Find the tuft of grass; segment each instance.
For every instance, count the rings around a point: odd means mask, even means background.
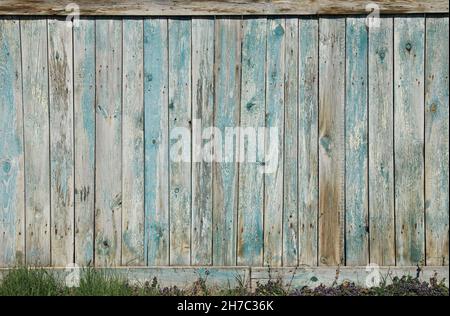
[[[31,269],[23,267],[19,267],[12,270],[8,273],[0,283],[0,296],[53,296],[60,295],[64,292],[64,288],[56,277],[52,274],[42,269],[37,268],[35,269]]]
[[[228,283],[228,287],[224,289],[220,289],[217,291],[217,295],[222,296],[245,296],[249,295],[249,292],[245,278],[242,275],[238,274],[235,277],[235,279],[237,284],[233,289],[231,286],[229,282]]]
[[[132,287],[129,286],[126,280],[118,276],[109,275],[108,273],[102,270],[95,270],[91,268],[87,268],[82,274],[80,280],[79,287],[75,287],[69,290],[69,295],[82,296],[129,296],[135,294]]]

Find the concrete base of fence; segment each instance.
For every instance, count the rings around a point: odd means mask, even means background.
[[[228,287],[233,288],[243,285],[255,289],[257,282],[264,283],[270,280],[281,279],[284,285],[293,288],[308,286],[313,288],[322,284],[328,286],[335,284],[340,284],[346,281],[353,282],[360,286],[367,286],[366,280],[375,280],[378,275],[383,282],[391,283],[395,276],[400,277],[406,275],[414,277],[418,276],[420,280],[429,282],[431,277],[436,276],[438,281],[444,280],[446,285],[449,286],[449,266],[431,266],[419,268],[413,267],[378,267],[378,271],[376,267],[312,267],[306,266],[277,268],[265,267],[204,267],[133,267],[95,268],[111,275],[125,278],[132,284],[143,284],[147,282],[152,282],[155,277],[161,287],[174,286],[181,288],[189,287],[200,278],[206,279],[207,285],[213,287]],[[71,280],[86,272],[84,268],[44,268],[48,271],[55,274],[63,280]],[[12,269],[2,268],[0,272],[0,280]]]

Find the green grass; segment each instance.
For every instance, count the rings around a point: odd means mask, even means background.
[[[58,279],[57,275],[42,269],[16,268],[8,272],[0,282],[0,296],[150,296],[177,296],[181,295],[198,296],[218,295],[223,296],[244,296],[248,295],[271,296],[283,296],[287,295],[300,296],[365,296],[369,295],[378,296],[449,296],[449,290],[442,281],[438,282],[437,278],[433,277],[429,282],[424,282],[412,277],[393,278],[388,285],[385,281],[378,287],[366,289],[349,282],[328,287],[322,285],[313,289],[308,287],[293,289],[284,285],[280,280],[270,280],[265,283],[258,283],[252,292],[246,286],[246,281],[239,277],[236,278],[237,286],[233,287],[229,285],[222,288],[209,287],[207,278],[200,278],[189,287],[184,289],[173,287],[161,287],[155,277],[151,282],[131,285],[126,279],[116,275],[109,274],[103,270],[95,270],[91,268],[84,269],[78,287],[65,287],[63,280]]]
[[[19,268],[13,270],[7,274],[0,284],[0,296],[51,296],[60,295],[64,292],[64,288],[56,277],[55,277],[44,270],[38,269],[33,269]]]
[[[103,271],[99,271],[91,269],[87,269],[82,275],[80,282],[78,287],[67,289],[68,294],[72,295],[81,296],[129,296],[133,294],[132,288],[128,285],[126,281],[117,276],[112,276]]]

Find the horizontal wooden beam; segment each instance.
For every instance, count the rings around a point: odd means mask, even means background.
[[[388,284],[392,283],[394,277],[400,277],[404,276],[419,277],[419,280],[429,282],[432,277],[436,276],[437,280],[442,281],[448,286],[448,282],[449,273],[448,266],[427,266],[421,267],[419,271],[417,267],[413,266],[402,266],[390,267],[384,266],[376,267],[354,266],[344,266],[342,267],[298,267],[288,268],[290,267],[274,268],[260,267],[251,268],[251,287],[254,288],[258,282],[264,284],[269,280],[280,279],[284,285],[293,288],[300,288],[306,286],[313,288],[322,284],[326,286],[331,286],[334,284],[341,284],[346,281],[352,282],[361,287],[366,287],[366,280],[379,275],[380,281],[384,281]]]
[[[127,279],[130,284],[143,284],[147,282],[152,283],[153,277],[157,279],[159,285],[163,287],[174,286],[185,288],[192,286],[194,282],[201,278],[207,280],[208,287],[227,287],[234,288],[243,284],[253,289],[256,288],[257,283],[264,284],[271,280],[281,280],[285,286],[293,289],[306,286],[314,288],[320,285],[331,286],[335,284],[341,284],[346,281],[353,282],[359,286],[366,287],[366,278],[375,276],[373,268],[368,269],[364,266],[347,267],[312,267],[308,266],[276,268],[264,267],[247,267],[243,266],[231,267],[213,267],[209,266],[199,267],[172,267],[127,267],[105,268],[94,268],[110,275]],[[449,286],[449,266],[426,266],[417,271],[417,267],[386,267],[379,267],[379,274],[381,281],[385,280],[388,285],[394,277],[410,276],[414,277],[418,275],[420,280],[430,282],[430,278],[436,276],[438,281],[444,280],[445,285]],[[85,271],[81,267],[77,270],[66,268],[44,268],[49,272],[54,273],[60,280],[64,280],[70,275],[74,276],[74,272],[79,271],[81,276]],[[12,269],[0,268],[0,282]]]
[[[125,0],[121,1],[99,0],[57,0],[53,1],[43,0],[0,0],[0,15],[67,15],[73,11],[74,6],[67,6],[74,3],[79,6],[79,13],[83,15],[104,16],[176,16],[231,15],[314,15],[318,14],[329,15],[354,14],[366,14],[373,10],[372,4],[377,5],[380,14],[431,13],[449,13],[449,4],[447,0],[219,0]]]

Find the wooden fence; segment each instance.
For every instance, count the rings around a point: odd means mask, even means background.
[[[24,264],[62,267],[72,262],[82,265],[111,266],[129,265],[136,266],[231,266],[364,265],[370,262],[386,266],[449,265],[449,15],[410,15],[381,17],[378,24],[367,29],[364,16],[310,17],[211,17],[175,18],[129,17],[81,18],[79,24],[69,28],[63,17],[0,17],[0,267]],[[169,133],[176,127],[187,127],[195,138],[194,119],[201,119],[204,127],[214,126],[223,132],[226,127],[277,127],[279,140],[278,163],[274,173],[260,173],[261,163],[235,162],[177,162],[170,158],[174,148]],[[195,156],[197,150],[190,141],[189,157]]]

